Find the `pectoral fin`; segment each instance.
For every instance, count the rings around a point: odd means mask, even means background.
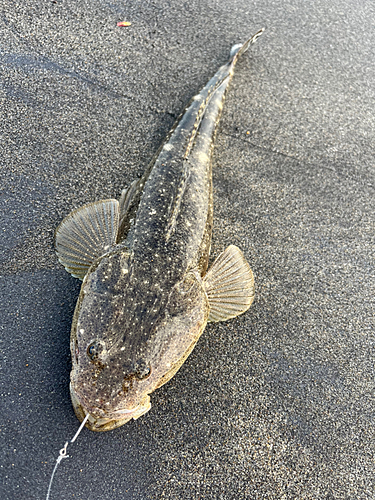
[[[83,279],[92,263],[99,257],[104,254],[116,243],[119,221],[119,204],[117,200],[109,199],[88,204],[70,213],[61,223],[56,230],[55,235],[55,247],[58,259],[69,273],[78,278]]]
[[[230,245],[215,261],[203,279],[205,290],[209,301],[210,311],[208,321],[214,322],[223,321],[237,316],[245,312],[250,306],[254,298],[254,281],[253,274],[242,252],[235,245]]]

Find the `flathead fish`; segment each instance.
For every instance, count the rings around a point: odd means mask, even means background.
[[[208,269],[213,215],[211,159],[215,132],[228,86],[237,60],[261,34],[262,29],[244,44],[232,47],[230,59],[192,100],[172,129],[142,177],[123,191],[119,200],[109,199],[88,204],[68,215],[56,229],[55,246],[59,260],[72,275],[83,280],[74,315],[71,332],[72,367],[70,389],[74,410],[80,422],[89,414],[86,426],[95,432],[113,429],[141,416],[151,408],[150,394],[172,378],[194,348],[208,321],[224,321],[245,312],[254,299],[254,281],[252,272],[241,251],[231,244]]]

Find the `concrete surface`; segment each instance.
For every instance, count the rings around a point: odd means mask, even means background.
[[[323,0],[185,1],[4,0],[0,21],[0,107],[1,111],[0,256],[1,352],[0,491],[2,499],[44,499],[58,451],[78,428],[68,394],[70,321],[80,285],[57,264],[53,249],[53,231],[64,216],[83,203],[120,194],[121,189],[141,173],[185,104],[226,60],[231,46],[265,26],[266,33],[239,64],[227,99],[217,137],[214,164],[215,207],[213,257],[232,242],[243,248],[256,277],[256,300],[249,313],[226,323],[209,325],[191,356],[172,380],[152,396],[152,409],[147,415],[112,432],[97,434],[84,430],[57,471],[50,498],[91,500],[162,499],[375,499],[374,408],[374,286],[375,8],[372,0]],[[116,21],[131,21],[130,28],[116,28]]]

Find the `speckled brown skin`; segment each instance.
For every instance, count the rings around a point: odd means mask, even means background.
[[[71,334],[71,348],[73,363],[71,375],[71,396],[77,417],[82,421],[87,411],[91,415],[87,425],[93,431],[103,431],[113,429],[148,411],[150,407],[149,395],[173,376],[191,352],[204,329],[208,320],[209,306],[202,279],[207,269],[212,229],[212,188],[211,159],[215,129],[220,116],[224,98],[239,51],[221,68],[189,105],[170,133],[157,155],[156,159],[138,182],[120,202],[122,209],[116,246],[94,263],[84,279],[74,315]]]

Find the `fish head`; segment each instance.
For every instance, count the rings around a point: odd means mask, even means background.
[[[209,311],[208,301],[198,271],[188,272],[168,290],[153,290],[150,301],[146,299],[150,294],[140,286],[133,288],[134,279],[128,279],[127,286],[113,279],[104,289],[102,277],[110,274],[104,263],[91,272],[83,283],[73,321],[71,337],[72,368],[70,389],[72,402],[77,416],[81,421],[90,413],[87,425],[93,431],[103,431],[113,429],[146,413],[151,407],[149,394],[169,380],[179,368],[192,349],[206,325]],[[116,267],[112,261],[111,270]],[[149,307],[148,301],[156,307]]]

